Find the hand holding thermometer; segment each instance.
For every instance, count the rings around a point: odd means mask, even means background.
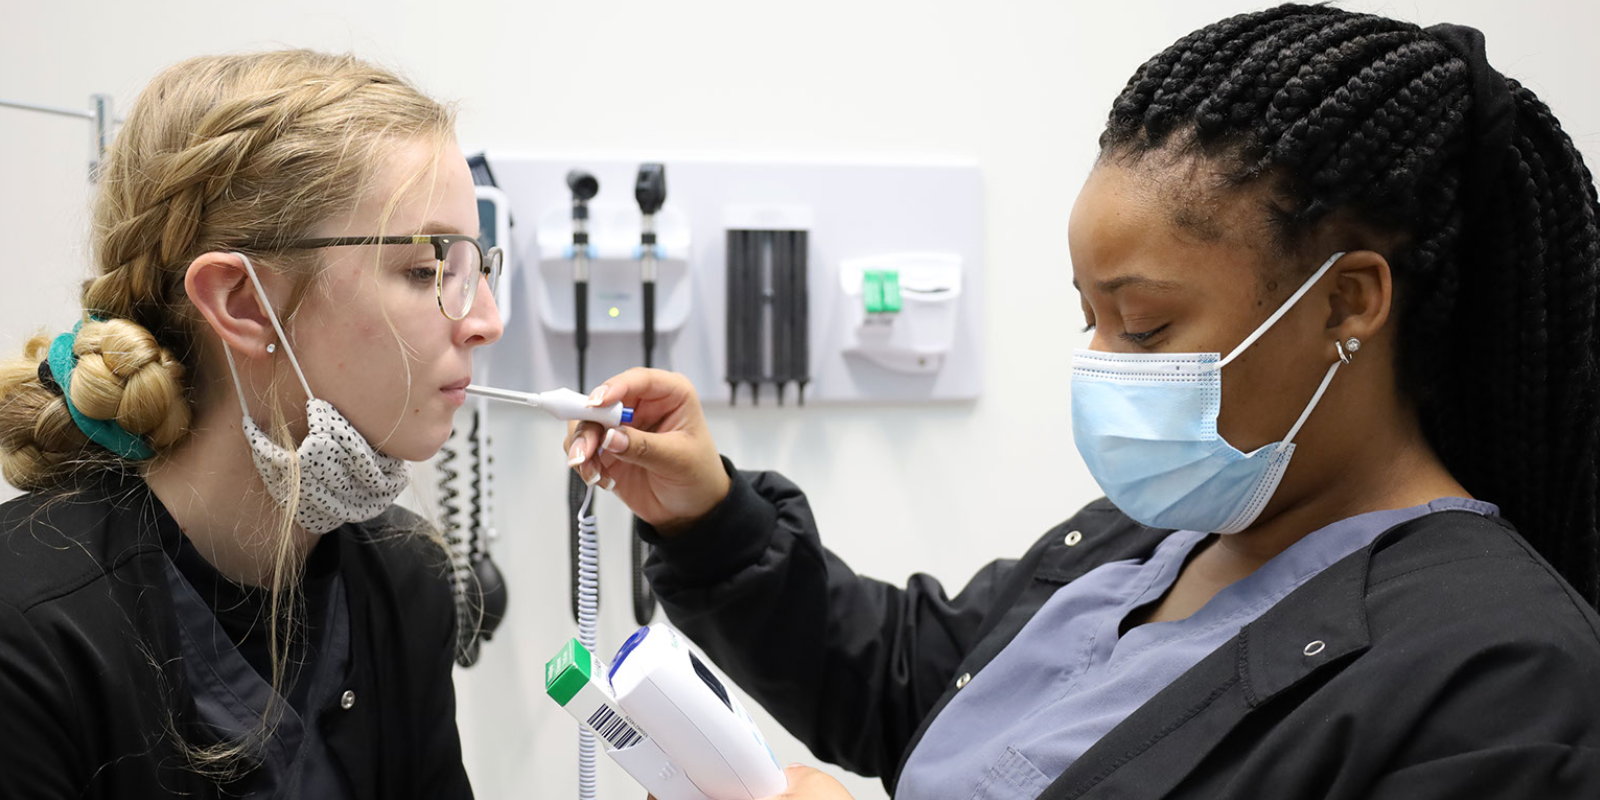
[[[613,428],[632,422],[634,410],[624,406],[619,402],[596,407],[588,405],[588,397],[576,391],[564,388],[538,393],[528,393],[469,384],[465,389],[468,394],[526,405],[543,411],[558,419],[596,422],[607,428]]]

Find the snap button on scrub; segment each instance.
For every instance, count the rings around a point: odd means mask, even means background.
[[[964,687],[971,679],[970,673],[963,673],[956,681],[955,686],[958,690]]]
[[[1321,640],[1316,640],[1307,644],[1303,651],[1305,656],[1314,656],[1325,650],[1326,644]]]
[[[350,710],[353,706],[355,702],[355,693],[351,690],[346,690],[342,695],[340,699],[340,707],[344,710]]]
[[[1082,533],[1078,531],[1071,531],[1066,536],[1063,543],[1067,546],[1074,546],[1082,541]]]

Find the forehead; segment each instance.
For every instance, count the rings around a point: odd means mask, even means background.
[[[1092,170],[1075,203],[1068,226],[1075,285],[1112,284],[1131,275],[1183,285],[1220,280],[1255,282],[1268,248],[1265,199],[1257,189],[1224,187],[1211,171],[1193,159],[1159,159],[1129,165],[1104,160]]]
[[[323,226],[329,236],[401,235],[415,233],[463,233],[475,236],[479,233],[475,195],[469,170],[458,146],[452,139],[439,142],[424,138],[395,140],[391,150],[383,154],[381,164],[357,204],[346,213],[329,220]]]

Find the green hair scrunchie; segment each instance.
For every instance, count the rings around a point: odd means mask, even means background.
[[[88,417],[75,407],[70,396],[70,380],[78,360],[73,350],[77,335],[84,322],[80,320],[71,331],[57,336],[52,342],[48,356],[51,374],[62,389],[61,396],[72,418],[78,427],[88,438],[127,460],[140,461],[150,459],[156,454],[143,438],[124,429],[113,420],[101,420]]]

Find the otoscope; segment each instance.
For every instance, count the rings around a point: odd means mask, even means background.
[[[578,387],[586,387],[586,352],[588,344],[588,318],[589,240],[587,229],[588,213],[587,202],[597,195],[599,188],[598,180],[590,173],[580,170],[571,170],[565,178],[572,196],[572,251],[574,290],[574,334],[577,364]],[[573,470],[569,474],[570,550],[572,555],[570,573],[572,592],[571,602],[574,619],[579,617],[579,525],[577,518],[583,505],[586,486],[577,471]]]
[[[598,180],[589,173],[581,170],[571,170],[565,178],[572,195],[572,251],[575,311],[574,330],[579,387],[586,386],[586,352],[588,344],[588,326],[589,238],[587,230],[588,213],[587,202],[597,195],[599,188]]]
[[[654,227],[654,217],[664,204],[667,194],[664,165],[657,163],[641,164],[636,181],[635,196],[642,213],[640,251],[643,307],[642,312],[643,366],[652,368],[655,340],[655,295],[657,271],[657,239]],[[656,609],[656,601],[644,574],[644,563],[649,554],[649,546],[638,533],[642,522],[635,517],[631,548],[633,609],[637,625],[648,626]]]
[[[657,239],[654,229],[654,216],[663,205],[667,195],[664,168],[663,164],[645,164],[640,167],[636,182],[635,195],[642,214],[641,233],[641,274],[642,282],[644,367],[651,367],[655,340],[655,296],[657,265]]]

